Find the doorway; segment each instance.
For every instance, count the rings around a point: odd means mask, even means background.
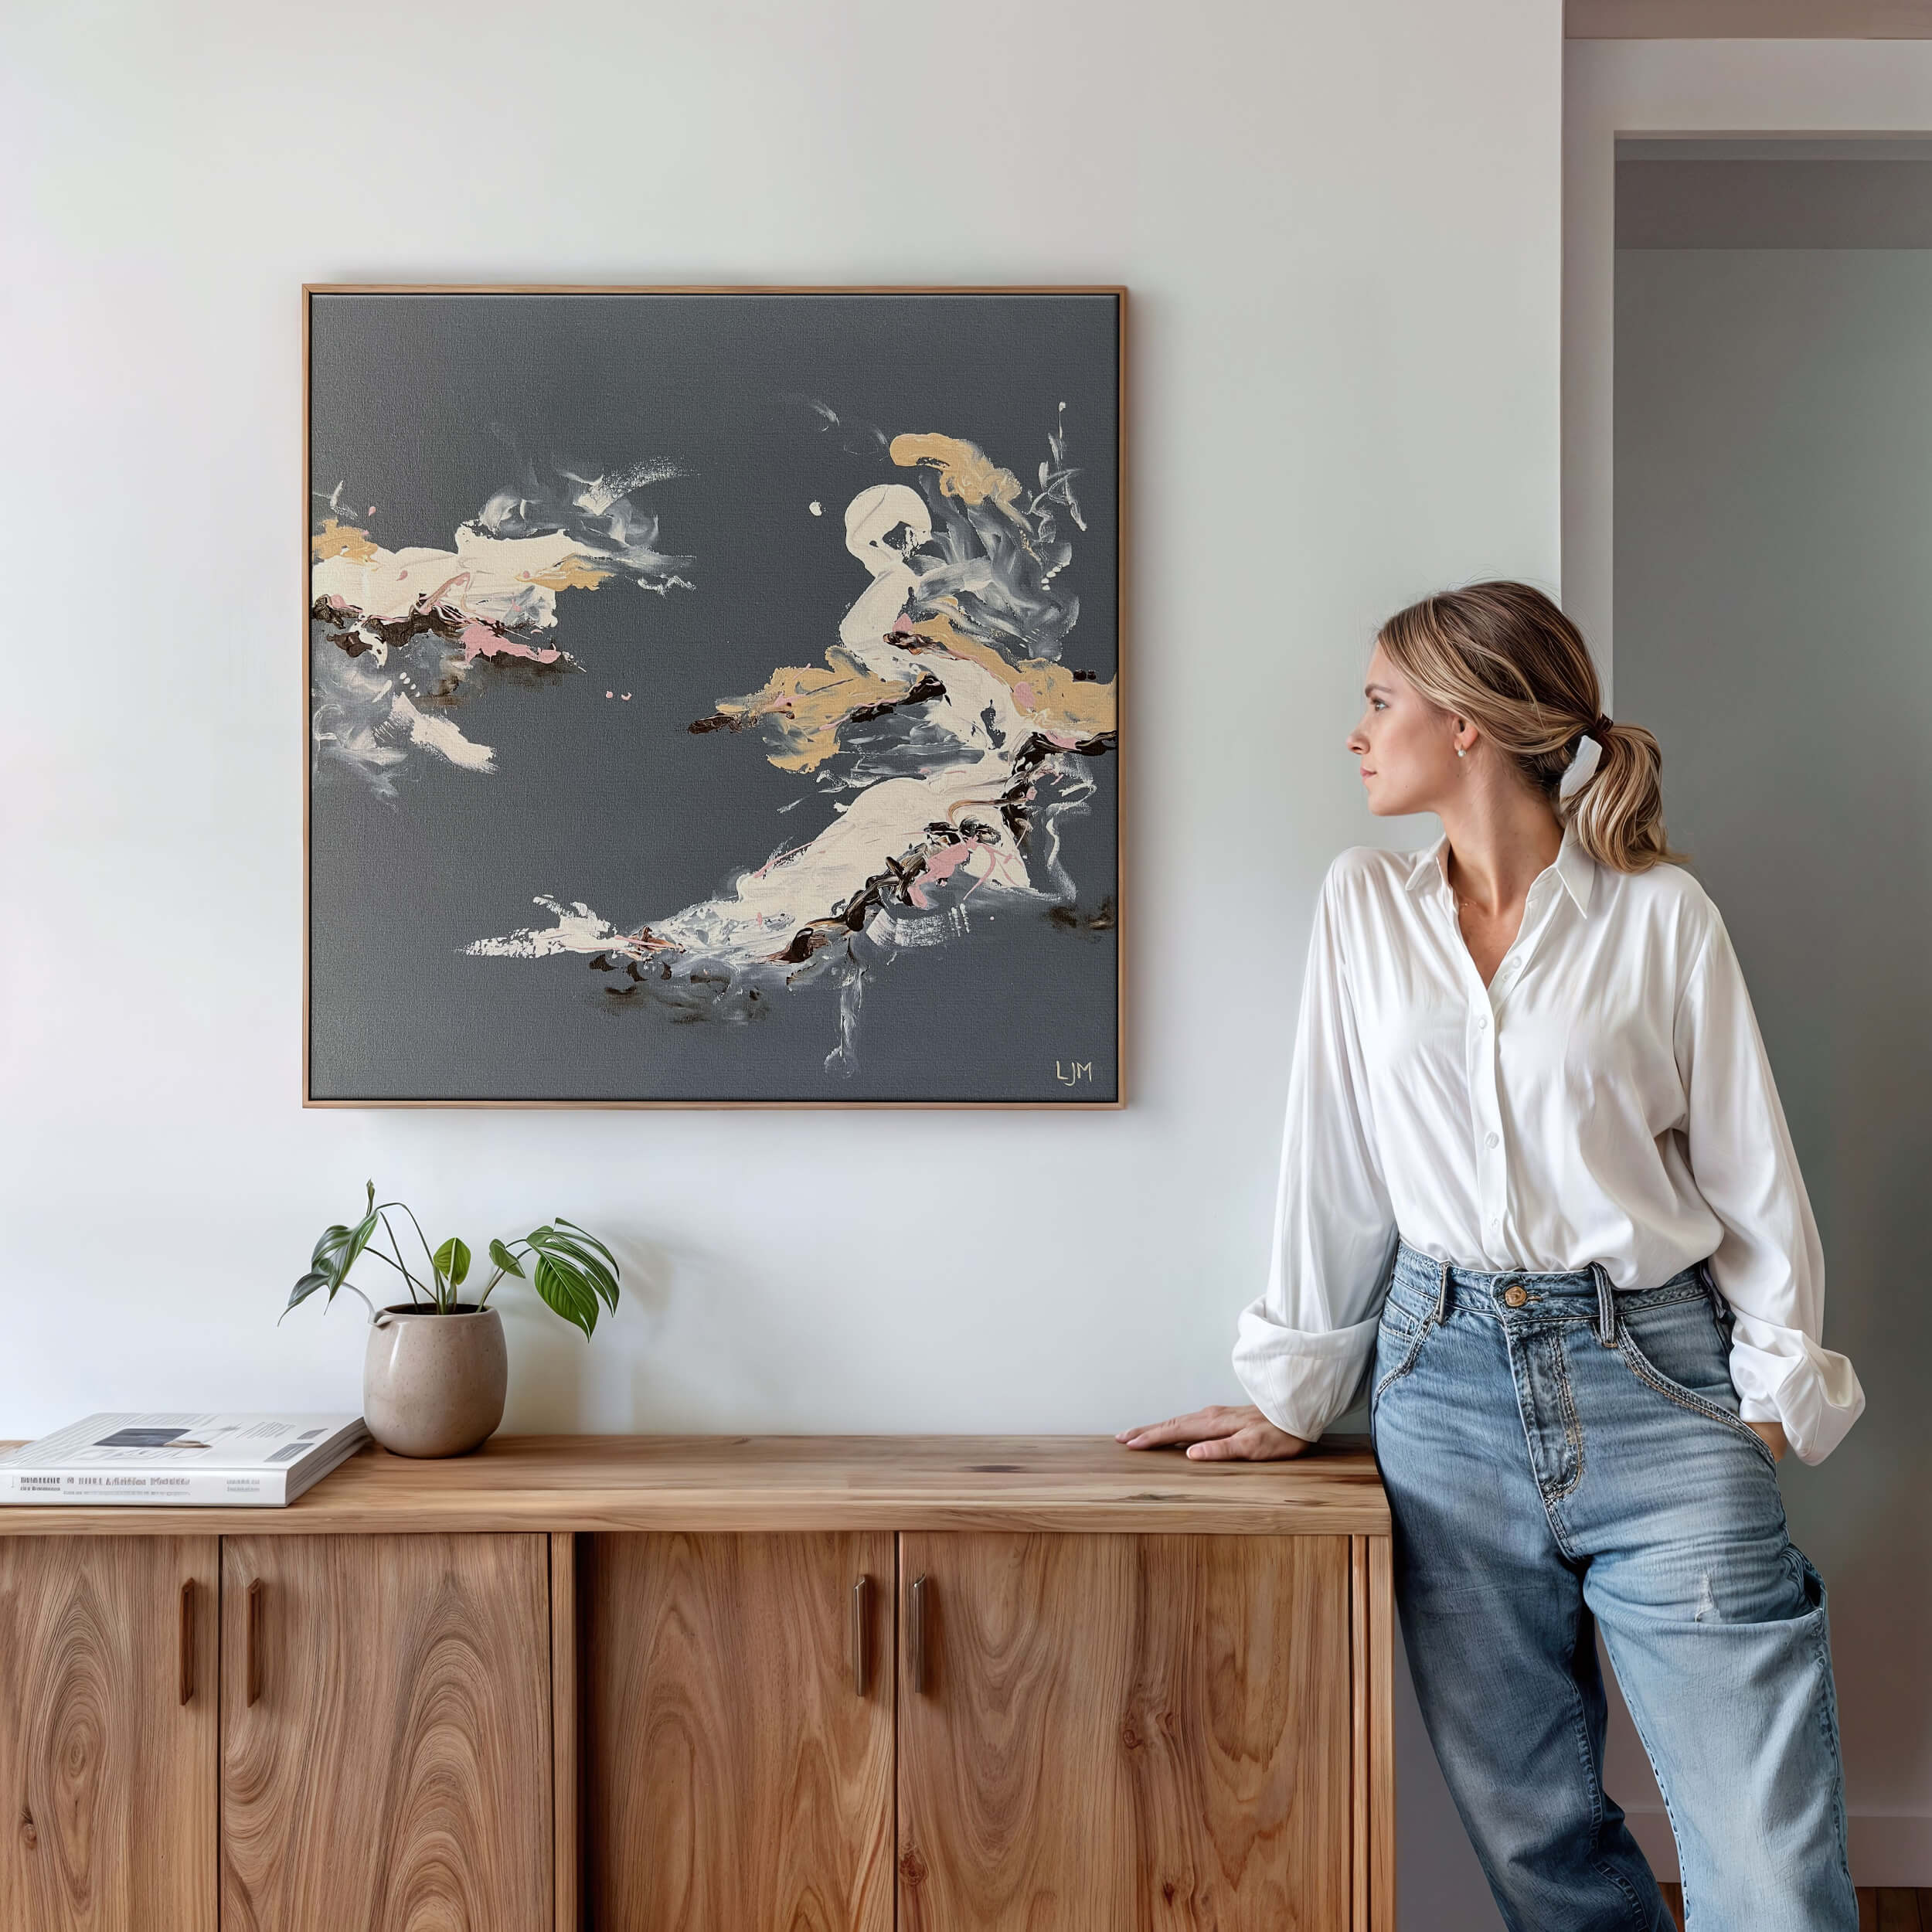
[[[1721,911],[1740,959],[1826,1249],[1826,1340],[1857,1366],[1869,1403],[1852,1434],[1815,1469],[1787,1460],[1780,1475],[1793,1537],[1825,1573],[1830,1595],[1855,1876],[1860,1886],[1932,1886],[1932,1661],[1923,1641],[1923,1606],[1932,1595],[1932,1450],[1920,1420],[1932,1336],[1919,1209],[1932,1162],[1932,137],[1624,135],[1615,140],[1608,598],[1614,622],[1614,715],[1651,727],[1662,742],[1668,829]],[[1642,1748],[1620,1711],[1607,1776],[1660,1873],[1675,1869],[1674,1847]]]

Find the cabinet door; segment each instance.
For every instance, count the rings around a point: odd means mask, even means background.
[[[580,1539],[587,1874],[590,1924],[645,1932],[891,1932],[893,1539],[879,1534],[617,1534]]]
[[[551,1932],[549,1641],[547,1537],[537,1534],[283,1536],[223,1539],[222,1905],[226,1932]]]
[[[216,1612],[217,1546],[214,1538],[49,1536],[0,1539],[0,1932],[214,1932],[216,1917]]]
[[[906,1533],[902,1537],[898,1876],[903,1932],[1054,1927],[1056,1932],[1118,1932],[1122,1927],[1346,1932],[1349,1920],[1351,1656],[1348,1537]]]

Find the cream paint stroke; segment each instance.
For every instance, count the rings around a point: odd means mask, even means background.
[[[690,561],[658,551],[656,518],[632,503],[628,493],[644,485],[685,474],[675,464],[651,459],[594,478],[563,472],[577,490],[566,505],[532,485],[532,495],[501,490],[454,533],[453,549],[414,546],[390,551],[345,516],[341,483],[327,497],[328,515],[311,537],[311,600],[339,632],[314,652],[313,736],[322,755],[355,771],[381,796],[394,798],[403,740],[469,772],[488,775],[497,769],[493,750],[469,739],[451,719],[422,712],[406,691],[410,663],[447,705],[477,659],[551,666],[572,662],[562,648],[539,641],[557,628],[556,596],[566,589],[593,590],[619,573],[661,595],[694,587],[671,566]],[[384,632],[426,613],[434,621],[397,645]],[[559,519],[573,527],[522,532],[528,521]],[[428,675],[414,652],[434,656],[434,675]]]
[[[478,941],[465,948],[469,954],[503,957],[535,957],[550,952],[568,951],[594,952],[605,950],[624,951],[622,938],[608,921],[602,920],[580,900],[567,906],[546,896],[539,896],[534,902],[556,914],[557,924],[546,930],[543,937],[557,938],[557,944],[539,947],[524,943],[529,935],[513,934],[502,939]]]
[[[485,626],[526,631],[555,628],[556,591],[568,587],[595,588],[606,574],[594,569],[580,541],[566,531],[509,539],[488,537],[466,524],[456,530],[454,551],[417,546],[389,552],[367,539],[366,533],[335,526],[317,536],[315,544],[340,543],[332,553],[318,555],[311,567],[311,593],[349,614],[395,623],[426,602]],[[557,651],[536,652],[502,638],[480,646],[465,634],[465,655],[473,656],[509,643],[515,654],[554,662]],[[380,634],[357,624],[353,627],[383,662],[387,654]]]
[[[966,898],[982,886],[1039,896],[998,808],[1013,779],[1013,757],[1035,727],[1015,702],[1012,685],[973,661],[948,653],[913,652],[887,640],[920,580],[903,552],[886,540],[902,526],[911,532],[908,550],[931,535],[930,515],[923,497],[904,484],[874,485],[853,498],[845,513],[846,546],[872,580],[840,621],[840,645],[863,672],[903,690],[937,668],[946,692],[925,708],[954,761],[925,777],[887,778],[866,788],[813,839],[737,876],[729,894],[699,903],[623,937],[580,903],[569,916],[549,897],[535,901],[560,913],[557,923],[472,944],[468,952],[529,957],[603,951],[640,960],[673,951],[732,965],[776,961],[801,925],[839,913],[892,857],[942,852],[935,874],[958,871],[972,879]],[[927,831],[935,821],[955,826],[969,818],[981,829],[961,849]]]
[[[389,714],[392,722],[406,730],[413,744],[439,754],[451,763],[464,769],[488,774],[495,770],[493,749],[468,739],[451,719],[423,715],[406,696],[398,692],[392,701]]]

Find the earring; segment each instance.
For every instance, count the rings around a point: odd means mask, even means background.
[[[1459,745],[1456,749],[1456,754],[1460,759],[1465,755],[1465,748]]]

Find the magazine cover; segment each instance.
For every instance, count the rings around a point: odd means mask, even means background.
[[[290,1502],[369,1438],[362,1417],[349,1414],[208,1413],[97,1413],[0,1456],[0,1503],[281,1505]]]

